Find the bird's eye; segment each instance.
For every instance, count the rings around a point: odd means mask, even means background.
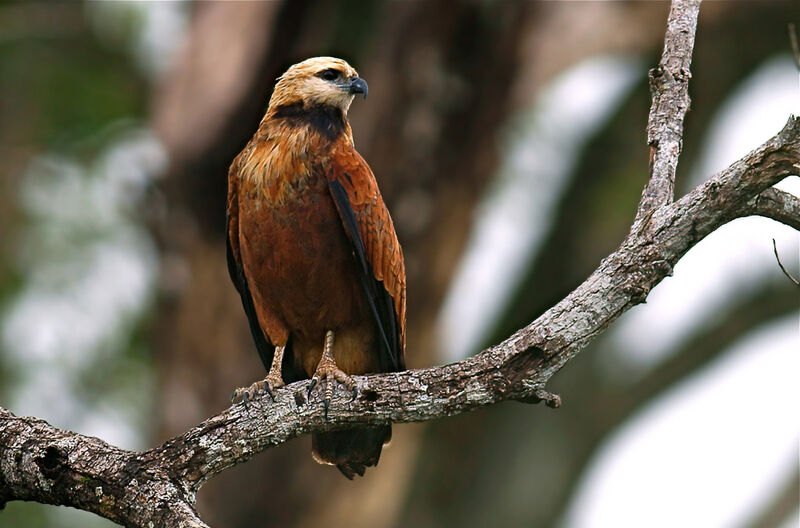
[[[334,81],[340,78],[342,73],[337,70],[333,69],[327,69],[318,74],[320,78],[326,81]]]

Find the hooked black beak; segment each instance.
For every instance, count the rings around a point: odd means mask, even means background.
[[[363,97],[366,98],[368,91],[368,86],[366,81],[359,77],[355,77],[357,78],[352,79],[348,85],[348,90],[350,94],[363,94]]]

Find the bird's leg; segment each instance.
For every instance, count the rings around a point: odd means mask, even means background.
[[[324,346],[322,356],[314,373],[311,384],[309,388],[309,395],[315,386],[320,382],[325,381],[325,394],[323,402],[326,417],[333,393],[334,381],[338,381],[344,385],[355,394],[356,390],[356,384],[352,378],[347,375],[336,366],[335,360],[333,354],[334,332],[329,329],[326,333]]]
[[[257,381],[249,386],[236,389],[231,396],[231,402],[237,402],[241,401],[246,405],[249,398],[264,388],[272,398],[273,390],[284,386],[285,384],[282,378],[282,364],[285,347],[276,345],[271,366],[269,372],[266,377],[262,380]]]
[[[285,384],[282,377],[282,364],[285,348],[285,346],[276,346],[270,370],[268,374],[263,381],[266,389],[271,396],[272,394],[272,390],[277,389],[284,386]]]

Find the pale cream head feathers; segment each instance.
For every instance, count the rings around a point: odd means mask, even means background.
[[[270,100],[269,106],[270,110],[289,105],[302,104],[304,108],[310,108],[316,105],[327,105],[339,108],[346,114],[356,94],[362,94],[366,97],[367,87],[366,82],[358,77],[358,72],[342,59],[331,57],[313,57],[292,66],[279,78]]]

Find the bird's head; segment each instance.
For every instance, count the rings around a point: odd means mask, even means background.
[[[355,70],[344,60],[332,57],[314,57],[293,65],[279,78],[271,97],[269,106],[271,110],[284,106],[300,104],[306,109],[320,105],[329,106],[340,109],[345,115],[356,94],[361,94],[366,98],[368,87],[366,81],[360,78]]]

